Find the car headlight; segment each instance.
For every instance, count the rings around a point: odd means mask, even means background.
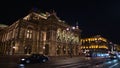
[[[23,59],[25,58],[21,59],[23,61],[26,59]]]
[[[116,58],[116,56],[113,57]]]
[[[120,58],[120,55],[117,56]]]
[[[26,65],[22,64],[19,64],[20,67],[24,67]]]

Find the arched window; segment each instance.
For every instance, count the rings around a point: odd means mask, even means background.
[[[60,38],[61,34],[61,30],[62,29],[58,28],[57,33],[57,40],[60,41],[61,39],[60,40],[61,36]]]
[[[57,30],[57,36],[60,36],[61,30],[59,27]]]
[[[32,35],[33,31],[29,29],[26,31],[26,38],[27,38],[31,39],[32,37]]]

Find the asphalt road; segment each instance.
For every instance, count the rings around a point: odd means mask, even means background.
[[[73,58],[67,57],[50,57],[48,62],[44,63],[30,64],[25,65],[21,67],[19,67],[19,62],[18,61],[19,59],[15,57],[10,57],[12,58],[8,57],[10,58],[6,57],[2,57],[2,59],[0,56],[0,68],[120,68],[120,62],[117,60],[109,60],[98,58],[89,58],[83,57],[77,56],[79,57],[71,57]]]
[[[116,59],[112,59],[114,60],[105,60],[107,61],[102,63],[102,64],[95,65],[91,68],[120,68],[120,60]]]

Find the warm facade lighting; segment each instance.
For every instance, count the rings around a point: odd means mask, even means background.
[[[49,12],[51,13],[45,12],[46,13],[31,11],[29,14],[24,17],[23,17],[15,22],[11,25],[7,27],[6,28],[6,29],[0,31],[0,46],[1,46],[0,50],[0,54],[8,55],[12,53],[13,54],[19,54],[23,55],[35,53],[41,53],[50,56],[60,56],[69,55],[69,53],[70,51],[72,55],[79,55],[80,48],[80,44],[82,44],[79,42],[81,38],[81,30],[76,26],[74,27],[69,26],[71,25],[66,24],[66,22],[59,19],[59,18],[56,14],[56,12]],[[16,46],[15,47],[11,48],[12,46]],[[76,28],[77,27],[77,30]]]
[[[108,49],[108,44],[107,39],[104,38],[100,36],[96,36],[89,38],[81,39],[82,41],[81,40],[82,43],[81,48],[84,52],[85,49],[92,51],[93,52],[97,51],[95,52],[102,52],[102,51],[106,52]]]

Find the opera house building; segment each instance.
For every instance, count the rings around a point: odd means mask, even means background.
[[[59,17],[58,18],[55,12],[48,13],[50,12],[41,13],[43,12],[41,12],[31,11],[28,15],[24,15],[26,16],[22,18],[12,23],[14,24],[8,26],[4,25],[0,25],[0,54],[3,55],[20,55],[36,53],[44,54],[50,56],[67,56],[71,53],[73,55],[78,55],[80,50],[80,39],[81,31],[78,26],[79,25],[75,25],[74,27],[69,25],[64,21],[60,20]]]

